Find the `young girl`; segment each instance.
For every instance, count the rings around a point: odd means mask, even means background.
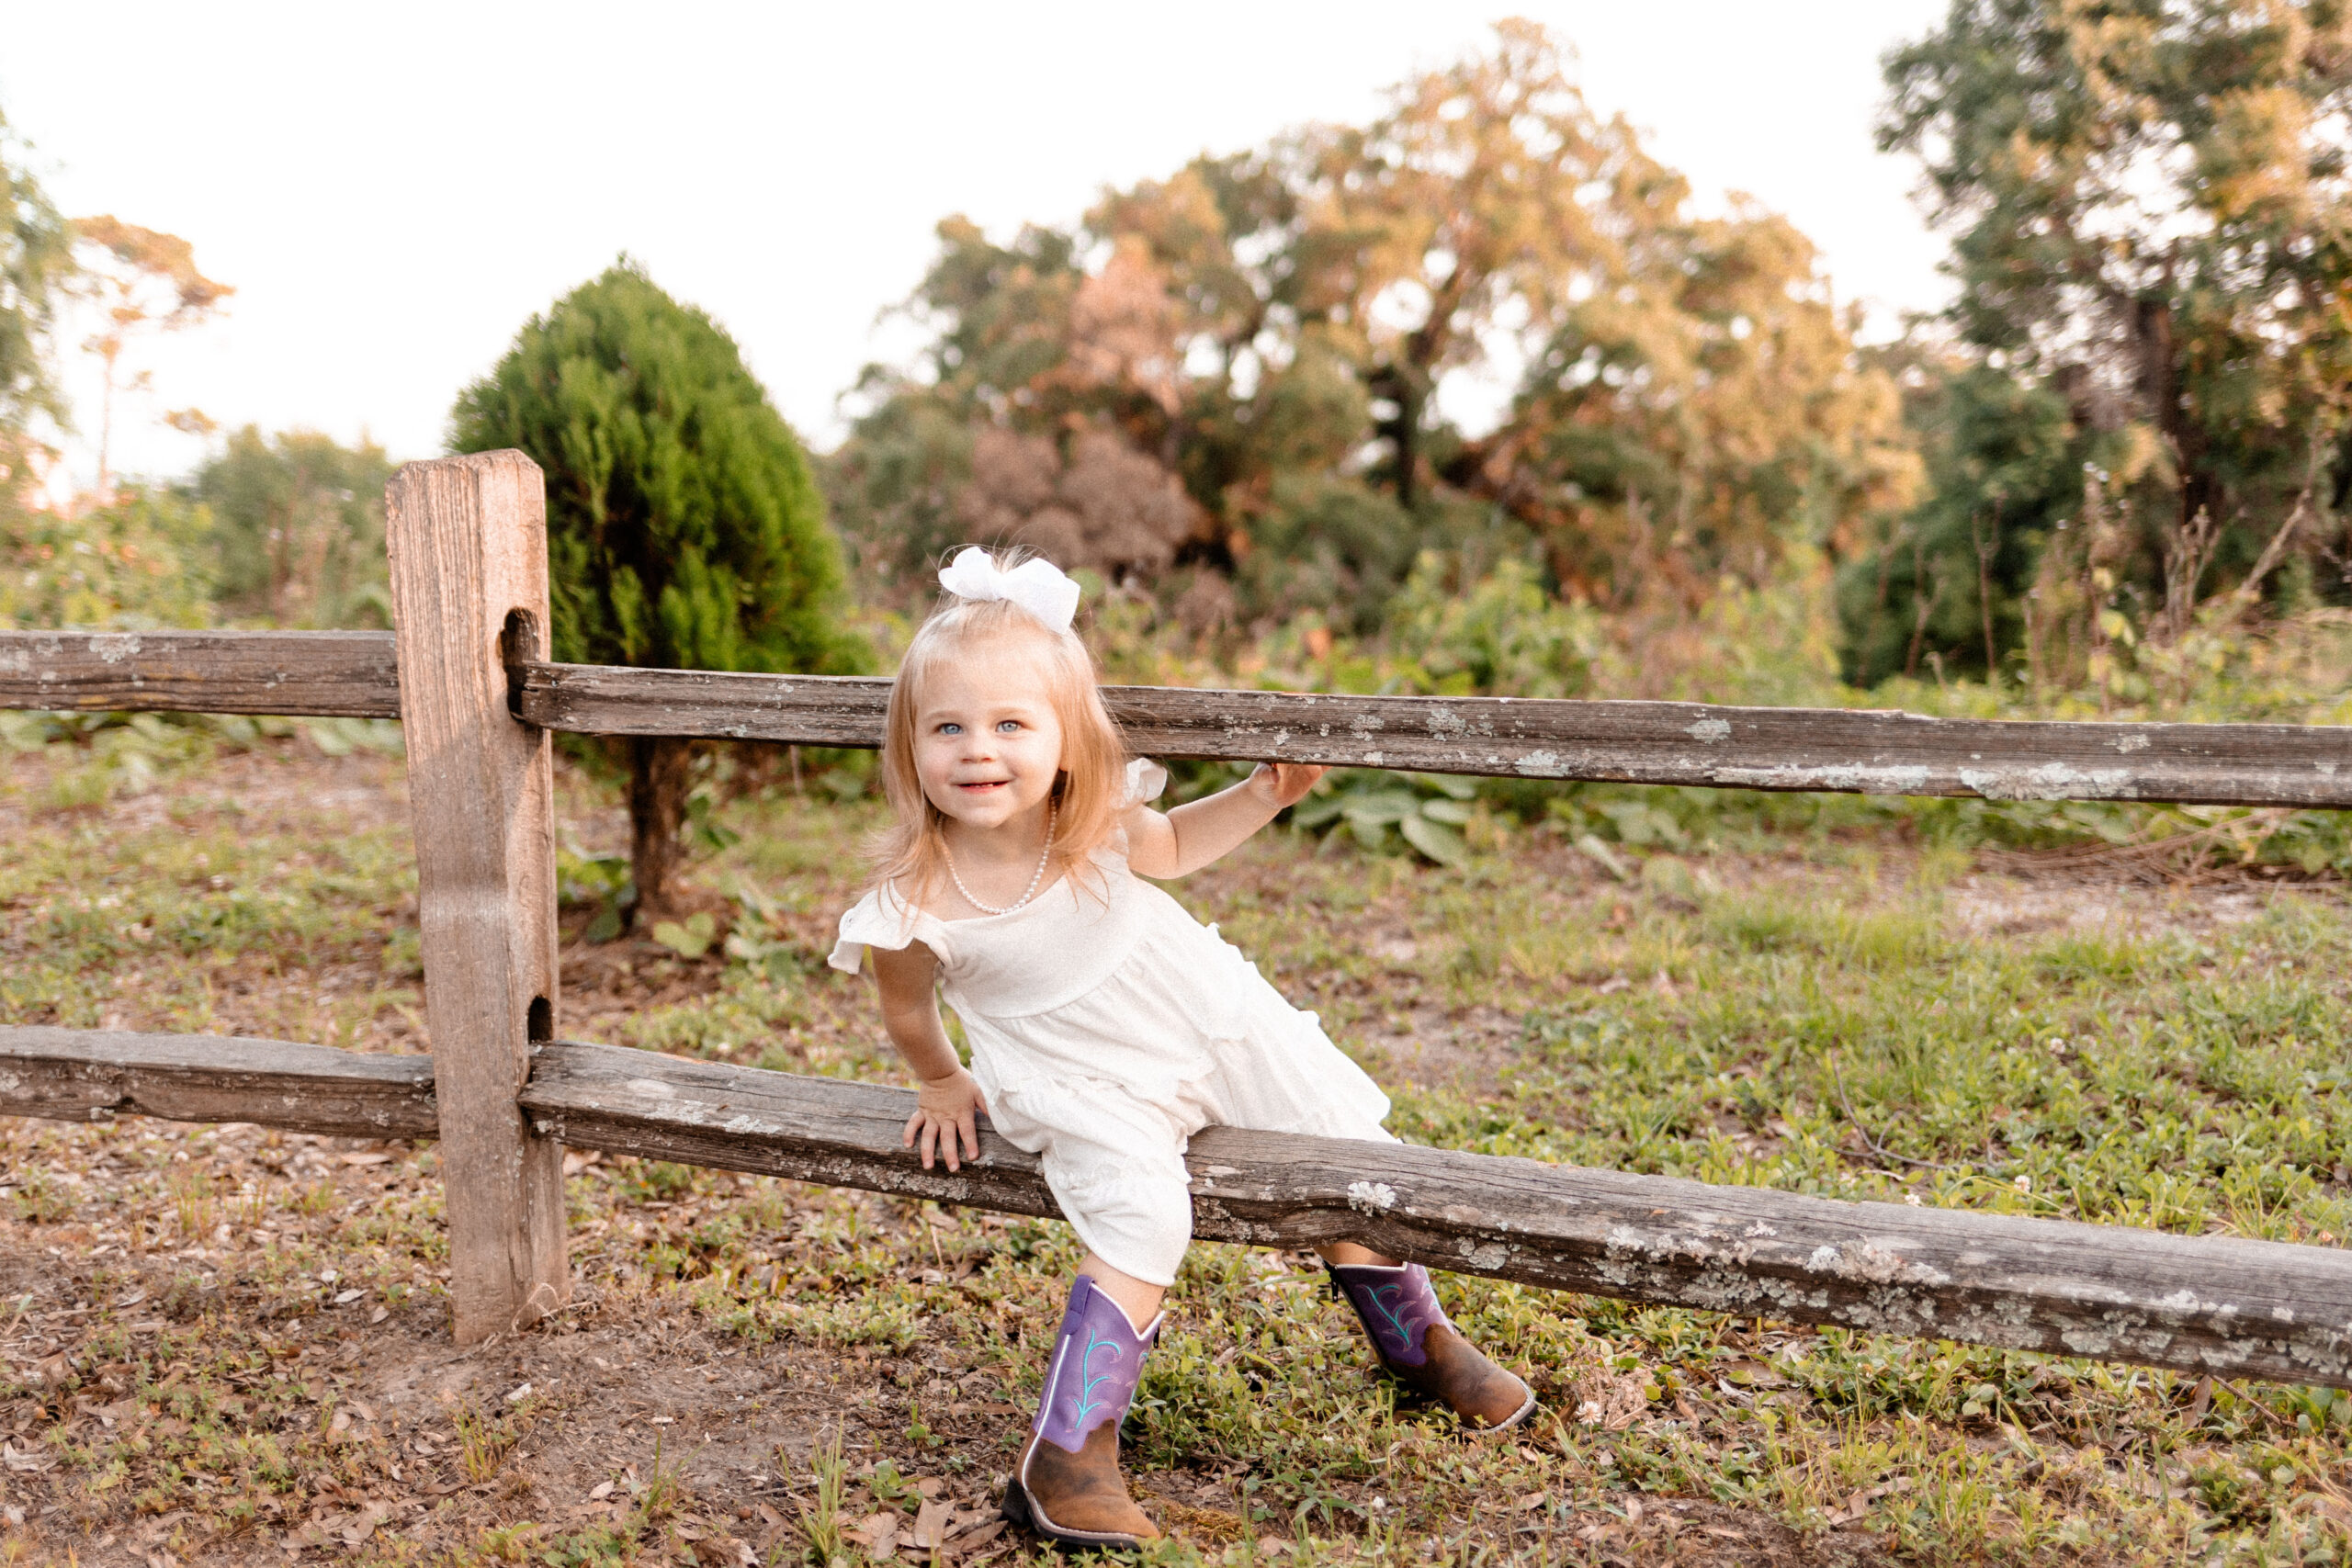
[[[1117,1435],[1192,1230],[1186,1140],[1208,1123],[1384,1142],[1387,1099],[1306,1013],[1292,1009],[1239,953],[1139,877],[1178,877],[1220,858],[1307,793],[1323,768],[1273,763],[1222,793],[1164,813],[1149,808],[1167,775],[1152,762],[1129,759],[1102,704],[1090,657],[1070,627],[1080,588],[1043,559],[1006,568],[983,550],[967,547],[939,576],[947,594],[913,638],[889,696],[882,767],[899,824],[870,891],[842,917],[832,965],[854,974],[870,949],[887,1031],[922,1087],[904,1136],[927,1166],[977,1156],[978,1113],[1014,1145],[1039,1155],[1049,1188],[1086,1248],[1053,1350],[1039,1409],[1004,1499],[1007,1515],[1057,1542],[1127,1546],[1159,1533],[1132,1501],[1118,1468]],[[1384,1368],[1479,1429],[1510,1427],[1534,1408],[1531,1391],[1453,1331],[1420,1268],[1342,1242],[1321,1249],[1338,1291],[1355,1307]],[[965,1071],[943,1028],[934,986],[964,1022],[973,1066]]]

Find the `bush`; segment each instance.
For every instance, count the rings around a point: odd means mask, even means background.
[[[192,494],[212,511],[218,594],[231,615],[262,617],[284,626],[389,629],[391,624],[384,530],[383,491],[395,468],[381,447],[370,443],[350,449],[316,432],[292,431],[267,437],[251,424],[230,435],[225,450],[198,470]]]
[[[702,311],[678,304],[626,260],[531,319],[491,374],[464,390],[453,411],[450,446],[462,453],[515,446],[547,471],[554,654],[557,660],[671,668],[850,674],[866,668],[871,653],[842,626],[842,562],[806,455],[728,336]],[[689,742],[652,739],[629,741],[635,882],[640,908],[662,908],[678,854],[689,783]]]
[[[0,629],[83,628],[131,630],[204,626],[213,619],[211,555],[213,516],[208,508],[168,491],[131,488],[121,491],[112,502],[76,516],[46,511],[10,511],[0,502]]]
[[[554,653],[558,660],[739,671],[854,672],[870,657],[841,626],[843,571],[806,454],[727,336],[704,312],[675,302],[630,263],[620,264],[531,320],[490,375],[464,390],[453,411],[450,447],[463,453],[514,446],[532,456],[548,474]]]

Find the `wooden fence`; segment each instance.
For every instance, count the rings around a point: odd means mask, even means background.
[[[569,1299],[560,1155],[570,1145],[1038,1215],[1057,1213],[1035,1159],[985,1132],[981,1156],[957,1173],[923,1169],[898,1140],[913,1096],[902,1089],[694,1062],[555,1038],[559,1009],[550,731],[741,738],[850,747],[878,745],[887,682],[568,666],[544,660],[548,613],[543,491],[537,468],[511,451],[407,465],[387,489],[396,633],[0,633],[0,707],[398,716],[405,728],[418,863],[430,1059],[246,1039],[0,1027],[0,1113],[94,1120],[131,1113],[387,1138],[438,1137],[449,1221],[454,1337],[465,1344],[523,1326]],[[1601,1295],[2222,1374],[2352,1387],[2352,1255],[2335,1249],[1801,1196],[1438,1150],[1209,1128],[1190,1147],[1198,1235],[1284,1247],[1351,1237],[1431,1266]],[[1138,752],[1535,777],[2001,798],[2164,800],[2297,807],[2352,807],[2352,728],[1939,721],[1898,713],[1729,707],[1672,703],[1430,699],[1116,687],[1110,705]]]

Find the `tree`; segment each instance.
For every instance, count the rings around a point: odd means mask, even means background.
[[[1894,382],[1855,355],[1851,321],[1836,308],[1809,242],[1785,220],[1737,199],[1726,218],[1700,220],[1685,215],[1679,194],[1649,206],[1650,231],[1628,248],[1614,279],[1569,299],[1531,366],[1509,417],[1493,435],[1467,446],[1453,467],[1463,484],[1504,504],[1538,532],[1556,579],[1580,597],[1622,606],[1651,593],[1695,606],[1727,573],[1760,585],[1786,547],[1801,543],[1844,554],[1860,543],[1868,519],[1908,502],[1917,479]]]
[[[173,333],[194,325],[212,316],[234,288],[203,276],[194,264],[192,244],[178,236],[127,223],[109,214],[73,220],[72,230],[82,256],[79,286],[102,313],[103,325],[83,345],[103,364],[103,385],[96,492],[102,499],[111,492],[110,444],[115,400],[119,392],[146,389],[151,384],[153,372],[142,370],[125,378],[121,361],[133,338],[144,333]],[[165,422],[190,433],[209,433],[213,423],[198,410],[187,409],[168,412]]]
[[[1538,25],[1515,19],[1499,24],[1495,50],[1418,78],[1395,92],[1392,109],[1363,131],[1342,130],[1318,137],[1305,201],[1305,231],[1291,291],[1300,308],[1351,341],[1390,453],[1390,477],[1398,503],[1410,510],[1424,481],[1419,447],[1441,377],[1487,359],[1499,330],[1533,347],[1581,292],[1613,283],[1627,268],[1630,249],[1684,197],[1686,182],[1645,155],[1624,120],[1601,121],[1568,78],[1565,51]]]
[[[864,570],[919,587],[918,565],[981,525],[1145,585],[1204,615],[1226,603],[1253,619],[1306,610],[1369,631],[1423,548],[1518,552],[1555,591],[1619,600],[1656,585],[1702,597],[1727,570],[1756,577],[1791,540],[1849,547],[1871,511],[1905,501],[1914,473],[1891,381],[1860,363],[1808,243],[1783,220],[1743,204],[1724,220],[1693,218],[1683,179],[1648,156],[1627,124],[1597,117],[1569,78],[1564,49],[1538,26],[1509,21],[1487,51],[1403,84],[1367,127],[1306,126],[1247,153],[1197,159],[1168,178],[1106,193],[1076,233],[1030,226],[1002,245],[960,217],[940,225],[941,251],[909,307],[933,336],[908,374],[869,373],[865,412],[828,475]],[[1128,476],[1133,497],[1170,493],[1154,468],[1181,480],[1190,508],[1126,506],[1137,528],[1068,530],[1049,497],[1087,465]],[[1435,401],[1445,377],[1476,368],[1521,380],[1502,425],[1474,439],[1446,424]],[[1005,476],[1024,477],[1027,508],[997,504]],[[1223,574],[1226,596],[1201,592],[1203,568]]]
[[[5,117],[0,117],[0,518],[21,495],[31,478],[32,459],[40,447],[33,433],[38,421],[62,423],[66,414],[51,373],[47,344],[59,299],[75,271],[70,231],[32,175],[22,167],[22,148],[9,136]]]
[[[351,449],[317,432],[291,431],[266,437],[251,424],[229,436],[225,449],[197,470],[192,494],[211,510],[221,605],[232,614],[263,616],[283,626],[353,628],[390,626],[382,496],[394,467],[381,447],[369,441]]]
[[[1990,446],[2037,450],[2049,445],[2048,406],[2064,409],[2070,476],[2018,515],[2015,497],[1965,465],[1945,465],[1940,480],[1982,491],[1937,500],[1946,517],[1974,516],[1976,531],[2027,529],[2025,556],[1988,540],[2013,585],[2038,575],[2031,558],[2091,468],[2115,538],[2109,580],[2079,610],[2096,617],[2112,594],[2161,639],[2182,636],[2202,600],[2231,585],[2233,602],[2263,590],[2273,570],[2292,558],[2345,560],[2342,516],[2352,477],[2352,163],[2341,129],[2352,107],[2352,7],[2333,0],[1955,0],[1939,30],[1888,55],[1881,145],[1919,156],[1935,220],[1954,235],[1951,266],[1961,290],[1949,320],[1966,361],[2025,390],[1999,396],[2027,424]],[[1956,529],[1942,527],[1948,569],[1996,588],[1993,571],[1966,562]],[[1977,632],[1998,652],[2004,637],[1996,606],[1984,605]],[[1957,393],[1985,415],[1981,379]],[[1916,528],[1896,547],[1921,549]]]
[[[843,571],[806,455],[728,336],[705,312],[675,302],[627,258],[529,321],[492,371],[458,396],[448,443],[458,453],[513,447],[527,452],[547,472],[554,654],[557,660],[691,669],[844,673],[865,669],[869,651],[841,626]],[[689,742],[641,738],[628,741],[634,875],[640,915],[667,908],[689,784]]]
[[[1204,513],[1168,460],[1180,447],[1178,418],[1189,384],[1174,329],[1177,311],[1161,274],[1134,243],[1115,245],[1104,265],[1091,274],[1080,265],[1071,236],[1032,226],[999,247],[965,218],[940,224],[941,253],[919,288],[912,309],[937,327],[922,379],[870,371],[862,389],[873,404],[830,474],[847,533],[876,576],[918,596],[928,590],[926,566],[958,541],[1018,542],[1043,550],[1066,568],[1091,568],[1114,580],[1153,576],[1171,564],[1203,525]]]
[[[2062,614],[2056,587],[2036,584],[2036,575],[2057,559],[2046,547],[2080,513],[2085,494],[2080,443],[2063,398],[2026,378],[1959,356],[1925,352],[1917,344],[1887,352],[1886,357],[1908,360],[1905,421],[1917,434],[1924,460],[1924,491],[1915,507],[1880,511],[1866,547],[1849,552],[1837,587],[1844,677],[1865,687],[1894,675],[1917,676],[1926,657],[1954,671],[1994,675],[2010,651],[2025,645],[2035,673],[2069,680],[2082,673],[2063,645],[2080,642],[2080,595],[2069,582]]]

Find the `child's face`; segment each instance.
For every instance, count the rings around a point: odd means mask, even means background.
[[[1049,675],[1039,651],[1015,639],[973,642],[942,659],[927,675],[917,720],[914,762],[924,794],[940,811],[955,821],[982,831],[1000,828],[1046,806],[1060,767],[1063,732],[1048,696]]]

